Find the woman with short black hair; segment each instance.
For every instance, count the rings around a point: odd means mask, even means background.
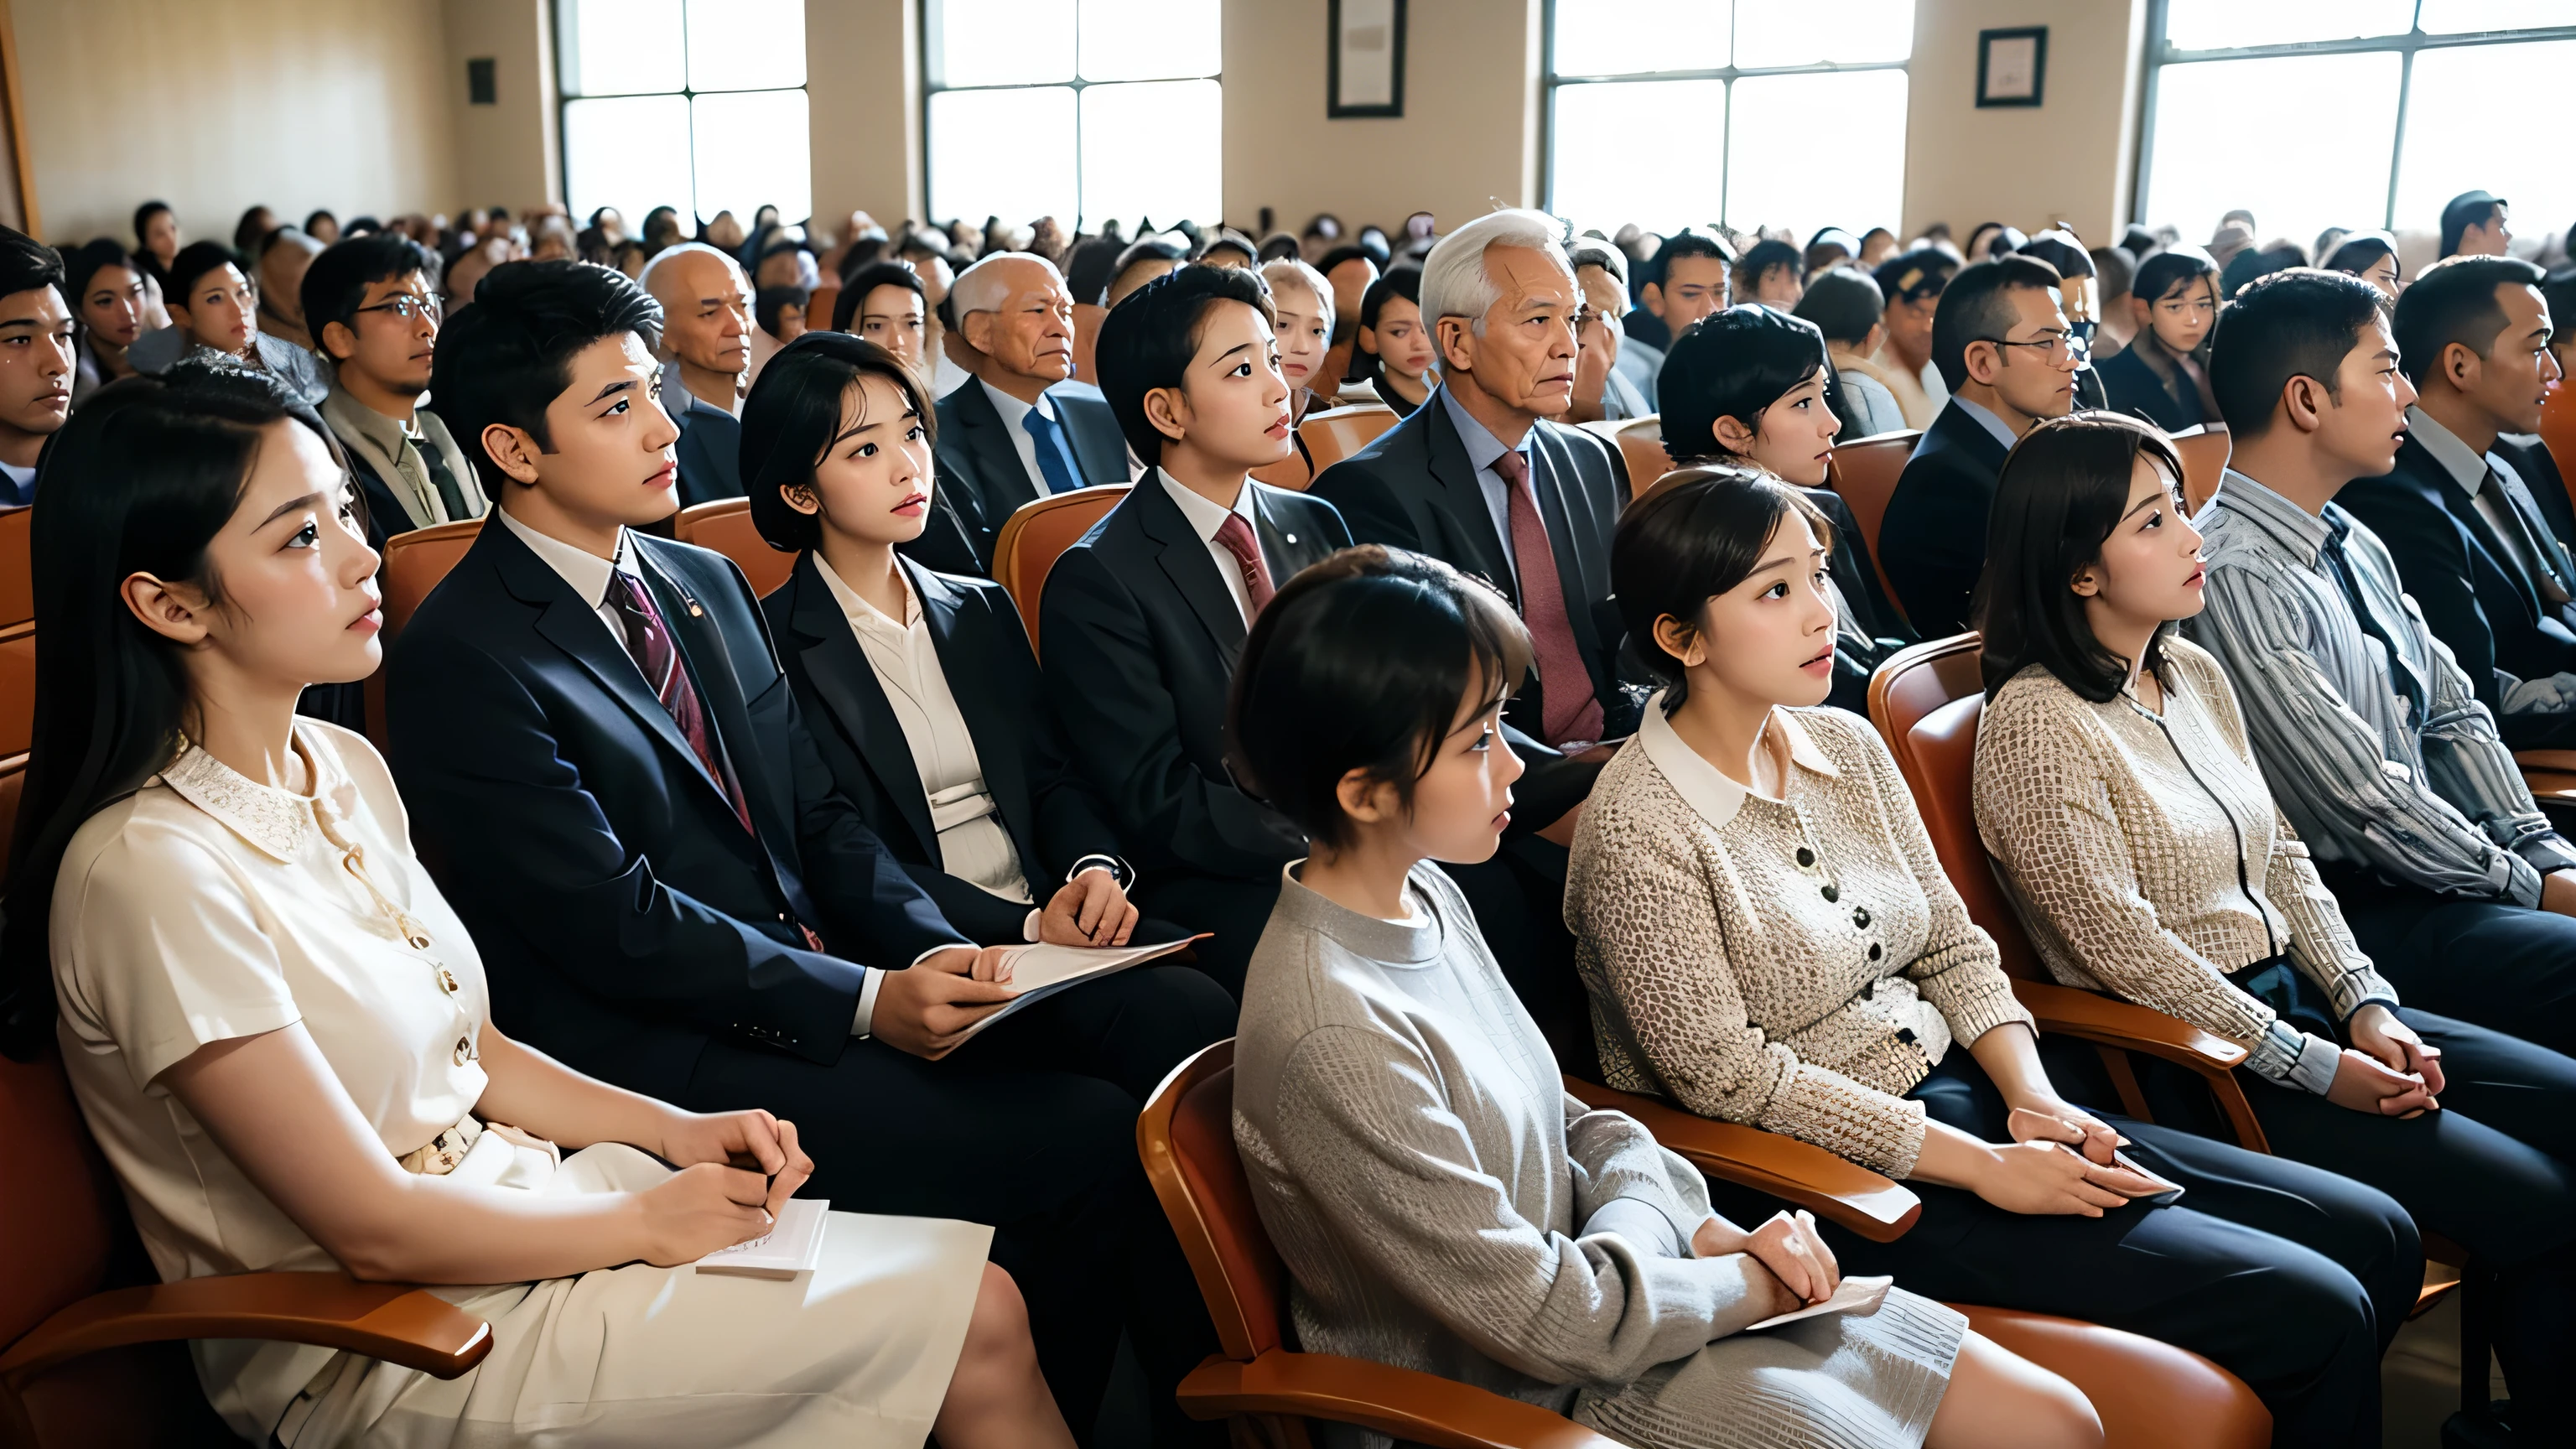
[[[2222,420],[2207,377],[2208,344],[2220,309],[2219,272],[2206,253],[2192,248],[2160,251],[2140,264],[2133,278],[2129,303],[2136,325],[2130,344],[2097,368],[2111,409],[2150,421],[2170,434]]]
[[[2402,267],[2393,238],[2387,232],[2374,231],[2347,235],[2318,263],[2323,269],[2357,276],[2379,288],[2392,307],[2403,287]]]
[[[1428,321],[1422,316],[1420,298],[1422,272],[1418,266],[1397,265],[1368,285],[1360,305],[1348,380],[1342,389],[1342,401],[1380,400],[1402,418],[1422,406],[1439,383],[1437,348]]]
[[[127,360],[127,350],[143,333],[149,283],[139,263],[112,239],[100,238],[64,254],[64,292],[79,327],[73,402],[75,407],[102,384],[135,374],[137,369]]]

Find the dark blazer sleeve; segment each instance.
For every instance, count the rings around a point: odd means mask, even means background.
[[[1034,832],[1042,859],[1022,863],[1033,893],[1043,902],[1076,861],[1093,854],[1128,859],[1103,803],[1071,764],[1058,721],[1021,618],[1007,594],[997,587],[977,590],[973,606],[985,611],[989,646],[982,654],[982,666],[992,671],[995,697],[1006,701],[1014,713],[1015,738],[1035,815]]]
[[[738,1039],[754,1031],[818,1063],[834,1061],[848,1038],[865,969],[849,961],[790,945],[664,884],[644,855],[621,842],[579,771],[556,748],[555,733],[537,700],[503,663],[452,635],[415,629],[388,681],[390,745],[408,805],[442,851],[456,885],[499,913],[530,946],[580,987],[606,1000],[688,1021],[703,1030]]]
[[[2500,690],[2496,679],[2496,639],[2477,597],[2466,535],[2440,499],[2403,473],[2356,481],[2337,493],[2335,501],[2378,536],[2398,568],[2401,586],[2417,603],[2433,636],[2450,648],[2480,702],[2501,720]]]
[[[1428,553],[1419,524],[1379,474],[1379,459],[1352,457],[1325,470],[1310,487],[1307,495],[1329,503],[1340,513],[1355,543],[1374,544]]]
[[[1130,481],[1127,444],[1114,413],[1102,395],[1089,387],[1060,387],[1049,394],[1061,405],[1085,484],[1093,486]]]
[[[1941,638],[1966,630],[1971,597],[1982,571],[1987,521],[1972,501],[1984,495],[1981,486],[1947,447],[1918,453],[1905,466],[1883,521],[1880,540],[1883,562],[1908,619],[1925,639]]]

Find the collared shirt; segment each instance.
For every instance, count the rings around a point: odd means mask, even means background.
[[[2576,854],[2537,809],[2491,718],[2447,649],[2434,640],[2378,538],[2331,503],[2320,517],[2231,468],[2196,522],[2206,539],[2207,608],[2184,626],[2190,637],[2220,659],[2237,690],[2257,758],[2284,812],[2319,861],[2371,869],[2390,880],[2446,896],[2538,905],[2542,873],[2576,865]],[[2367,633],[2322,555],[2339,532],[2353,585],[2396,651]],[[2391,671],[2405,670],[2426,706],[2419,720]]]
[[[1083,481],[1078,462],[1072,455],[1071,441],[1065,430],[1061,411],[1043,392],[1036,404],[1026,403],[979,378],[978,385],[982,386],[1003,421],[1028,478],[1040,498],[1054,491],[1039,462],[1037,439],[1029,432],[1026,419],[1033,408],[1056,423],[1056,436],[1064,451],[1064,463],[1071,469],[1077,486]]]
[[[2018,443],[2020,437],[1993,411],[1963,396],[1952,395],[1949,404],[1958,408],[1978,422],[2008,451]]]
[[[1191,526],[1205,544],[1248,628],[1254,612],[1240,560],[1215,537],[1229,515],[1240,516],[1252,530],[1258,548],[1258,517],[1253,500],[1253,490],[1248,482],[1240,491],[1231,510],[1221,506],[1181,484],[1158,467],[1152,470]],[[1273,579],[1274,588],[1285,580]]]
[[[37,468],[33,466],[21,467],[0,461],[0,478],[5,478],[6,487],[0,487],[0,506],[17,507],[32,505],[34,497]]]
[[[252,335],[257,367],[276,375],[300,400],[318,407],[330,391],[320,366],[310,351],[263,331]],[[128,351],[127,360],[138,372],[157,377],[181,361],[223,357],[245,367],[254,367],[253,361],[194,343],[175,325],[141,335]]]
[[[2511,552],[2547,604],[2567,603],[2570,580],[2563,580],[2539,540],[2532,535],[2527,521],[2537,517],[2536,508],[2526,510],[2517,505],[2527,499],[2527,486],[2508,462],[2493,452],[2481,454],[2419,406],[2409,406],[2409,431],[2470,497],[2474,508]],[[2500,486],[2491,490],[2484,486],[2491,468]]]
[[[362,455],[382,478],[417,528],[461,520],[449,517],[423,450],[436,448],[455,482],[469,518],[480,517],[489,505],[477,476],[434,413],[419,409],[411,426],[364,405],[343,387],[334,386],[320,409],[325,421],[344,446]]]
[[[1476,478],[1505,559],[1514,572],[1514,586],[1517,593],[1517,561],[1509,515],[1510,485],[1493,467],[1494,462],[1508,450],[1521,453],[1526,470],[1528,459],[1528,439],[1526,433],[1518,447],[1505,444],[1462,406],[1444,385],[1437,393],[1476,470]]]

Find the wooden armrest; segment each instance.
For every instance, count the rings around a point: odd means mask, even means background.
[[[2077,988],[2017,979],[2013,984],[2017,998],[2034,1014],[2041,1032],[2058,1032],[2097,1044],[2145,1052],[2214,1078],[2224,1076],[2247,1058],[2247,1049],[2161,1012]]]
[[[1796,1203],[1872,1241],[1887,1242],[1902,1236],[1921,1215],[1920,1199],[1906,1187],[1812,1144],[1756,1128],[1703,1118],[1661,1101],[1566,1077],[1565,1089],[1591,1107],[1625,1113],[1645,1125],[1657,1141],[1710,1175]]]
[[[337,1272],[268,1272],[198,1278],[100,1293],[64,1308],[28,1333],[0,1361],[0,1375],[19,1377],[114,1347],[171,1340],[238,1339],[279,1341],[344,1349],[450,1380],[472,1370],[489,1352],[493,1341],[488,1323],[419,1287],[364,1283]]]
[[[2514,759],[2526,772],[2536,770],[2563,773],[2576,773],[2576,750],[2564,749],[2534,749],[2514,752]]]
[[[1185,1413],[1202,1420],[1240,1414],[1294,1415],[1359,1426],[1437,1449],[1619,1449],[1616,1443],[1549,1410],[1444,1378],[1363,1360],[1273,1349],[1248,1364],[1214,1357],[1187,1376],[1178,1387],[1177,1401]]]

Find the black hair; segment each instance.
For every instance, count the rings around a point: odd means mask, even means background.
[[[1384,375],[1381,355],[1356,341],[1358,330],[1376,330],[1386,303],[1392,299],[1402,299],[1420,308],[1421,268],[1415,265],[1398,265],[1385,271],[1366,288],[1354,318],[1352,350],[1349,373],[1352,379],[1372,381]]]
[[[152,218],[164,214],[175,214],[170,204],[160,200],[149,200],[137,207],[133,215],[133,229],[137,247],[143,247],[146,242],[146,233]]]
[[[2204,277],[2211,281],[2215,301],[2218,269],[2209,257],[2199,249],[2178,249],[2159,251],[2140,264],[2132,281],[2131,292],[2134,297],[2151,305],[2162,301]]]
[[[2442,356],[2452,342],[2464,345],[2481,358],[2487,357],[2508,321],[2497,290],[2509,286],[2540,287],[2546,279],[2545,271],[2529,261],[2505,256],[2452,256],[2428,266],[2397,299],[2392,324],[2400,355],[2400,369],[2419,389],[2440,368]]]
[[[2088,254],[2095,273],[2099,277],[2102,300],[2106,304],[2131,294],[2137,267],[2137,259],[2121,247],[2095,247]]]
[[[1670,266],[1675,261],[1693,258],[1709,258],[1728,264],[1730,270],[1737,265],[1737,259],[1721,240],[1686,229],[1666,239],[1641,270],[1645,273],[1638,280],[1639,289],[1650,283],[1660,288],[1666,287]]]
[[[1316,264],[1318,272],[1328,276],[1334,268],[1354,260],[1368,261],[1373,268],[1381,268],[1384,264],[1383,259],[1365,248],[1354,243],[1345,243],[1333,247],[1325,252]]]
[[[1255,270],[1190,264],[1145,283],[1110,310],[1099,329],[1094,364],[1099,386],[1133,451],[1146,466],[1158,464],[1166,437],[1147,417],[1146,394],[1161,388],[1182,388],[1209,310],[1223,301],[1249,305],[1275,328],[1276,316],[1266,283]]]
[[[2542,284],[2543,295],[2554,325],[2562,318],[2569,319],[2563,326],[2565,337],[2576,337],[2576,265],[2550,272]]]
[[[237,223],[233,238],[233,250],[245,256],[255,256],[261,249],[263,243],[279,228],[273,210],[265,205],[255,204],[243,212]]]
[[[1759,241],[1745,252],[1732,270],[1733,287],[1737,296],[1749,296],[1758,293],[1766,276],[1775,270],[1788,269],[1794,277],[1804,277],[1803,254],[1789,242],[1776,240]]]
[[[1850,266],[1837,266],[1812,279],[1793,314],[1814,324],[1827,341],[1858,345],[1882,321],[1885,297],[1870,276]]]
[[[202,240],[184,246],[172,259],[165,281],[166,301],[171,305],[186,307],[189,295],[204,276],[225,266],[233,266],[247,278],[250,270],[234,250],[220,241]]]
[[[2322,268],[2363,277],[2383,256],[2395,260],[2399,255],[2392,238],[2380,231],[2346,235],[2319,263]]]
[[[1794,487],[1755,467],[1730,464],[1672,473],[1623,512],[1611,548],[1612,587],[1621,618],[1641,660],[1666,685],[1664,709],[1668,716],[1682,705],[1689,691],[1683,664],[1656,641],[1654,624],[1668,615],[1697,627],[1708,600],[1740,586],[1761,562],[1774,530],[1790,515],[1802,518],[1822,547],[1832,548],[1834,533],[1817,506]]]
[[[0,297],[51,286],[68,301],[68,294],[63,291],[66,275],[63,257],[56,250],[13,228],[0,224]]]
[[[2025,666],[2041,664],[2077,694],[2096,703],[2109,702],[2126,682],[2133,662],[2103,646],[2072,583],[2100,560],[2103,546],[2126,514],[2135,464],[2142,455],[2162,471],[2172,496],[2171,514],[2182,516],[2183,467],[2167,437],[2151,425],[2115,412],[2087,412],[2042,422],[2016,444],[2003,465],[1989,513],[1984,571],[1975,591],[1976,626],[1983,636],[1981,672],[1989,700]],[[2170,620],[2150,638],[2141,668],[2164,677],[2164,646],[2174,627]]]
[[[2017,249],[2017,254],[2032,257],[2047,262],[2059,272],[2061,279],[2072,277],[2090,277],[2095,275],[2092,257],[2087,251],[2060,233],[2045,233],[2030,240]]]
[[[1103,297],[1133,268],[1147,262],[1160,261],[1180,264],[1189,261],[1188,249],[1158,236],[1146,236],[1126,247],[1116,258],[1104,287]]]
[[[2308,266],[2310,260],[2304,247],[2293,241],[2277,239],[2263,247],[2247,247],[2232,256],[2221,271],[2220,289],[2223,296],[2233,297],[2253,281],[2280,271]]]
[[[483,443],[484,430],[497,423],[524,429],[543,448],[551,446],[546,417],[549,406],[570,386],[571,358],[597,341],[633,331],[650,350],[659,343],[664,313],[648,292],[616,270],[569,260],[520,261],[496,265],[478,282],[471,305],[448,320],[433,358],[430,405],[465,449],[489,496],[499,498],[510,479],[491,458]]]
[[[320,419],[268,376],[228,363],[181,362],[163,376],[114,381],[86,399],[45,451],[41,479],[46,504],[32,515],[32,589],[36,615],[45,622],[35,644],[35,706],[30,752],[13,832],[4,928],[0,928],[0,1046],[22,1061],[52,1045],[55,1008],[49,953],[50,904],[62,856],[73,834],[93,813],[137,790],[180,752],[191,693],[181,646],[144,626],[122,601],[121,581],[137,572],[196,585],[220,605],[221,581],[208,570],[206,549],[237,509],[268,425],[291,418],[314,431],[340,457]]]
[[[759,289],[754,298],[754,321],[761,331],[773,338],[778,337],[782,311],[790,305],[801,310],[809,305],[812,293],[802,285],[790,284]]]
[[[1298,236],[1284,231],[1275,231],[1264,237],[1260,244],[1258,261],[1265,264],[1273,260],[1302,259],[1302,249]]]
[[[1759,304],[1739,304],[1692,323],[1673,344],[1657,381],[1663,443],[1677,464],[1727,456],[1713,434],[1716,421],[1729,416],[1757,432],[1762,411],[1827,368],[1826,340],[1814,323]]]
[[[1625,253],[1615,246],[1603,241],[1593,241],[1576,245],[1571,249],[1569,260],[1571,267],[1577,272],[1587,266],[1600,268],[1618,283],[1624,296],[1628,284],[1629,270]]]
[[[2127,226],[2121,237],[2119,246],[2137,260],[2143,261],[2152,253],[2158,250],[2160,245],[2154,233],[2142,224],[2132,223]]]
[[[1966,261],[1973,263],[2019,253],[2027,244],[2030,238],[2018,229],[2000,222],[1982,223],[1970,233],[1972,239],[1991,228],[1996,232],[1984,242],[1984,256],[1969,254]]]
[[[2466,230],[2472,226],[2482,226],[2491,221],[2497,210],[2509,204],[2483,191],[2470,191],[2454,198],[2444,206],[2440,220],[2440,256],[2446,258],[2457,253]]]
[[[927,296],[919,275],[909,267],[897,262],[878,262],[858,270],[847,278],[835,300],[830,330],[849,334],[860,319],[866,297],[875,290],[889,286],[906,287],[918,296]]]
[[[1943,290],[1935,315],[1931,353],[1946,386],[1955,393],[1970,380],[1965,353],[1972,341],[2001,341],[2018,319],[2009,295],[2014,290],[2039,290],[2054,297],[2062,279],[2055,267],[2035,257],[2011,254],[1962,267]]]
[[[306,216],[301,229],[308,235],[313,233],[317,223],[328,220],[337,226],[338,218],[330,210],[317,208]]]
[[[132,257],[121,244],[110,238],[100,237],[63,254],[64,277],[61,284],[66,302],[77,316],[84,296],[97,273],[111,266],[139,272]]]
[[[894,353],[872,341],[837,331],[809,331],[772,356],[744,402],[739,458],[754,527],[773,549],[793,553],[819,545],[821,521],[788,505],[781,490],[811,484],[816,469],[842,430],[844,403],[864,375],[878,375],[896,386],[919,418],[925,441],[936,441],[937,418],[916,377]]]
[[[2309,376],[2324,386],[2330,397],[2339,397],[2339,368],[2380,312],[2382,294],[2375,286],[2347,274],[2300,268],[2275,273],[2253,282],[2220,312],[2211,342],[2208,378],[2221,415],[2237,439],[2258,437],[2269,429],[2284,388],[2294,376]]]
[[[263,234],[254,248],[244,254],[263,263],[267,254],[292,237],[302,237],[306,235],[300,228],[292,224],[284,224],[272,228]]]
[[[1497,592],[1436,559],[1376,545],[1344,549],[1301,571],[1259,612],[1234,671],[1227,717],[1227,763],[1239,785],[1327,848],[1349,844],[1354,832],[1337,794],[1341,780],[1354,769],[1394,785],[1406,810],[1469,701],[1483,711],[1499,704],[1526,673],[1533,655],[1526,630]]]
[[[336,322],[355,332],[357,312],[370,285],[419,273],[434,285],[439,274],[436,258],[428,249],[400,233],[379,233],[338,241],[314,257],[299,287],[299,301],[316,350],[330,355],[322,337],[328,325]]]
[[[1209,237],[1199,251],[1198,258],[1203,259],[1221,248],[1237,251],[1251,264],[1257,265],[1260,260],[1260,246],[1245,234],[1226,227]]]
[[[1067,288],[1078,304],[1099,305],[1115,270],[1118,256],[1124,249],[1124,243],[1111,236],[1097,235],[1076,242],[1066,254],[1063,267]]]
[[[1917,302],[1940,295],[1961,266],[1957,258],[1940,248],[1927,246],[1899,253],[1882,261],[1870,274],[1889,304]]]

